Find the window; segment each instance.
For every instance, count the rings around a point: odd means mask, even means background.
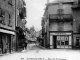
[[[9,22],[8,26],[12,27],[10,26],[12,26],[11,23],[11,14],[9,14]]]
[[[69,45],[69,42],[67,41],[65,41],[65,45]]]
[[[5,24],[5,10],[0,8],[0,23]]]
[[[64,28],[64,23],[62,22],[61,21],[58,25],[58,31],[63,31],[64,30],[63,26]]]
[[[64,42],[66,41],[62,40],[61,43],[61,45],[64,45]]]
[[[12,4],[12,0],[9,0],[8,2],[11,6]]]
[[[80,0],[78,0],[78,5],[80,5]]]
[[[60,45],[61,40],[60,42],[58,39],[57,44]]]
[[[63,14],[63,9],[58,9],[58,14]]]

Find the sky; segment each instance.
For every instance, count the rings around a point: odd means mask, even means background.
[[[30,28],[30,27],[34,26],[35,30],[38,31],[41,29],[41,22],[44,12],[45,6],[47,5],[45,5],[47,2],[47,0],[25,0],[26,4],[27,12],[27,19],[26,17],[27,22],[26,27]]]

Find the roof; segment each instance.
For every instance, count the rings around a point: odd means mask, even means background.
[[[48,5],[57,4],[61,2],[62,3],[73,2],[76,0],[55,0],[51,2],[45,5]]]

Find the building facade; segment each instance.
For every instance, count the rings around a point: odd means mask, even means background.
[[[22,44],[20,44],[22,40],[23,42],[25,39],[25,32],[26,26],[25,25],[27,21],[25,20],[26,18],[26,4],[24,0],[16,0],[16,7],[15,5],[16,9],[16,33],[17,31],[16,36],[16,41],[17,39],[16,43],[17,41],[16,49],[19,50],[19,48],[20,48]]]
[[[6,53],[10,53],[17,50],[18,49],[17,45],[18,47],[18,40],[20,34],[21,36],[24,35],[25,26],[26,22],[25,18],[26,16],[26,8],[23,6],[27,5],[25,3],[25,1],[21,0],[0,0],[0,53],[3,53],[1,54]]]
[[[80,10],[77,11],[76,7],[75,9],[74,6],[75,2],[77,2],[79,1],[71,0],[59,0],[58,2],[58,0],[51,3],[48,3],[46,8],[45,11],[42,21],[42,34],[44,41],[44,47],[49,48],[75,48],[77,44],[78,45],[79,45],[76,40],[75,38],[77,37],[78,40],[80,35],[79,34],[79,14]],[[79,3],[75,3],[77,4]],[[79,43],[79,40],[78,41]]]
[[[0,0],[0,53],[8,53],[14,50],[15,50],[15,47],[17,46],[14,45],[15,43],[15,34],[16,36],[15,31],[15,0]],[[14,42],[14,43],[13,43],[13,42]]]
[[[75,1],[77,0],[75,0],[72,8],[73,14],[72,12],[73,16],[73,25],[74,23],[73,28],[74,28],[73,39],[74,43],[73,41],[73,48],[80,48],[80,16],[79,18],[80,12],[80,0]]]

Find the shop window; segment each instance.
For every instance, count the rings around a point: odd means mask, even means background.
[[[57,36],[57,40],[61,40],[61,37],[59,36]]]
[[[61,45],[64,45],[64,41],[65,40],[61,41]]]
[[[68,36],[65,36],[65,41],[70,39],[69,38]]]
[[[64,36],[61,36],[61,40],[64,40]]]
[[[65,40],[65,45],[69,45],[67,40],[66,42]]]
[[[58,45],[60,45],[60,41],[58,39],[57,44]]]
[[[12,6],[12,0],[9,0],[8,3],[9,4]]]
[[[11,26],[9,27],[13,26],[11,24],[11,14],[9,14],[9,21],[8,26]]]

